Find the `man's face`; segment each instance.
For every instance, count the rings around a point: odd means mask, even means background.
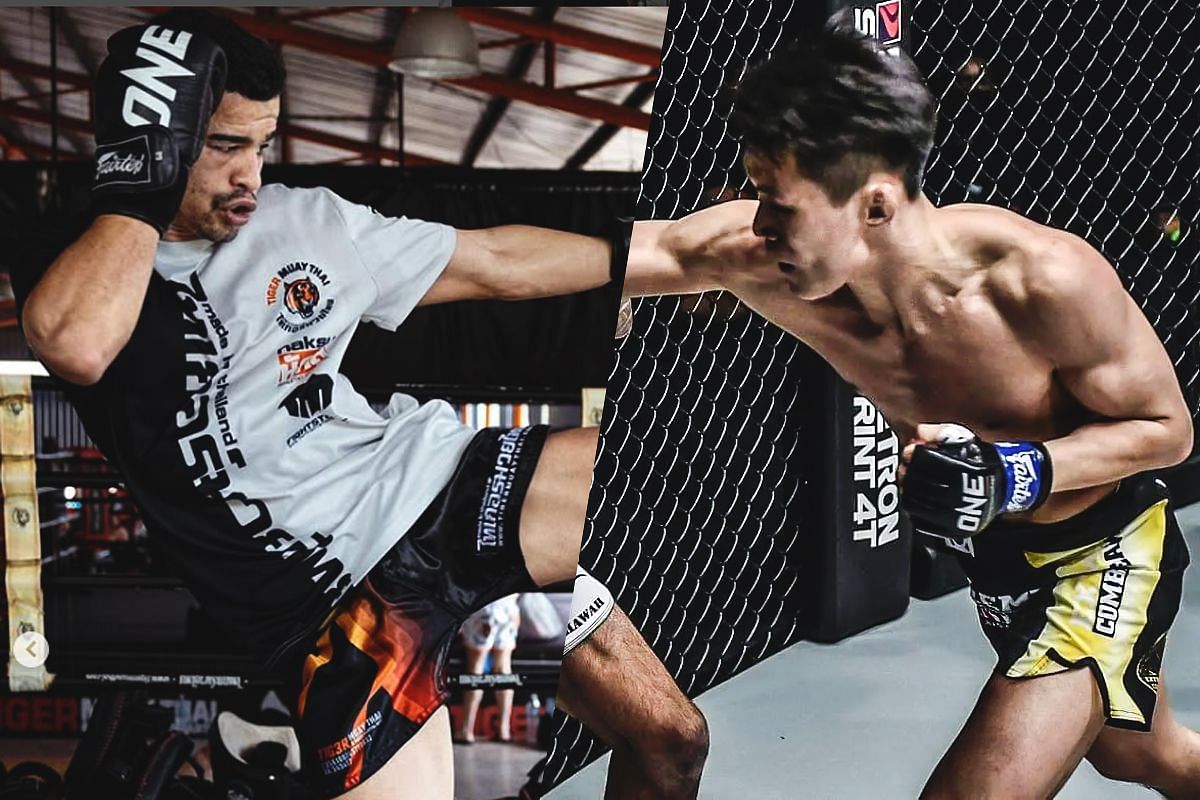
[[[833,205],[825,191],[816,183],[800,175],[791,154],[778,163],[760,154],[748,153],[744,160],[747,173],[758,191],[759,203],[754,222],[754,232],[767,240],[767,251],[777,259],[781,280],[787,290],[806,300],[827,296],[841,287],[868,257],[858,199],[854,198],[840,207]]]
[[[206,239],[218,243],[232,240],[242,225],[248,222],[256,207],[256,192],[260,189],[263,154],[275,135],[279,108],[279,98],[266,101],[253,101],[235,93],[226,93],[210,120],[201,154],[191,169],[187,189],[179,211],[164,238],[168,240]]]

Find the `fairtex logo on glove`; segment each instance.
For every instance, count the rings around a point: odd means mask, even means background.
[[[96,178],[114,173],[122,173],[128,175],[136,175],[142,172],[145,164],[145,157],[128,153],[110,152],[104,154],[97,159],[96,172]]]
[[[96,168],[94,186],[98,189],[112,185],[126,185],[149,184],[151,180],[150,160],[151,158],[149,138],[145,134],[115,143],[98,146],[96,150]]]
[[[995,446],[1002,460],[1005,469],[1007,481],[1007,490],[1003,511],[1007,513],[1025,511],[1033,507],[1037,500],[1041,491],[1043,454],[1034,444],[1025,442],[995,442]]]

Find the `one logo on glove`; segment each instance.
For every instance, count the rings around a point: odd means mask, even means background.
[[[330,279],[323,269],[313,264],[298,261],[287,264],[271,278],[266,291],[266,303],[268,307],[279,309],[275,319],[277,326],[289,333],[297,333],[325,319],[333,309],[334,298],[326,298],[322,304],[322,289],[330,286]]]
[[[962,499],[965,504],[955,509],[959,515],[956,522],[957,529],[969,534],[977,533],[981,529],[985,510],[988,501],[985,477],[981,476],[964,474],[962,478]]]
[[[132,127],[151,125],[171,127],[171,104],[176,99],[176,89],[164,82],[163,78],[194,77],[195,73],[183,64],[192,35],[183,31],[177,32],[155,25],[146,27],[139,41],[147,47],[137,47],[136,55],[146,62],[145,66],[122,70],[121,74],[133,81],[125,90],[121,116],[126,124]],[[155,118],[147,118],[146,111]]]
[[[94,187],[98,190],[107,186],[147,184],[151,182],[150,157],[150,144],[147,136],[141,135],[123,141],[97,146]]]

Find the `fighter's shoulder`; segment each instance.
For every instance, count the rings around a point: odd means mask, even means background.
[[[995,258],[987,274],[989,293],[999,302],[1035,315],[1055,312],[1094,301],[1098,294],[1123,293],[1123,288],[1113,268],[1104,257],[1087,242],[1071,233],[1038,224],[1016,214],[997,209],[1000,213],[993,216],[993,223],[1003,229],[1003,243],[996,249]]]

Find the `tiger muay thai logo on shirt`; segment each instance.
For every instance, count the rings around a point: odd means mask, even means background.
[[[322,321],[331,313],[334,306],[334,298],[325,296],[331,281],[323,269],[309,262],[295,261],[284,266],[271,278],[266,291],[266,305],[276,311],[275,323],[285,332],[296,333]]]

